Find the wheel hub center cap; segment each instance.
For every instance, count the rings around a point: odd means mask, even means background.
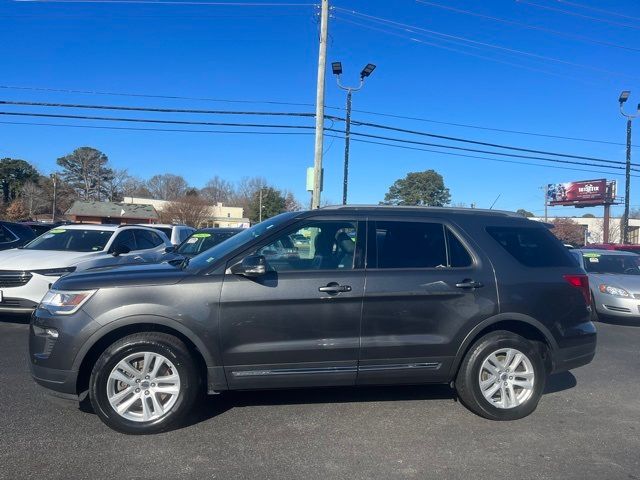
[[[140,383],[142,389],[148,389],[150,386],[150,382],[147,380],[145,380]]]
[[[508,374],[505,372],[500,375],[500,379],[503,381],[506,381],[508,378]]]

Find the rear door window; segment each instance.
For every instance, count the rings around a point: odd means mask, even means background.
[[[492,238],[496,241],[515,259],[520,263],[528,267],[575,267],[575,262],[571,257],[569,252],[553,235],[549,230],[543,227],[528,227],[515,226],[511,227],[487,227],[486,230]]]
[[[386,269],[397,268],[447,268],[447,251],[444,225],[438,223],[414,222],[377,221],[375,225],[376,239],[376,256],[375,263],[378,268]]]

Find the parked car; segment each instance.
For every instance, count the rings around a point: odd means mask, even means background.
[[[537,407],[548,375],[590,363],[595,353],[596,330],[590,319],[588,278],[567,250],[544,225],[511,213],[473,209],[402,207],[345,207],[282,214],[260,223],[199,254],[178,268],[167,264],[119,267],[108,271],[80,271],[57,280],[32,317],[29,352],[32,375],[38,383],[72,399],[87,396],[100,419],[119,432],[152,434],[180,423],[190,411],[201,387],[211,394],[226,390],[349,385],[453,383],[463,404],[481,416],[496,420],[514,420],[530,414]],[[295,233],[310,238],[312,248],[305,254],[283,256],[272,246],[290,242]],[[276,252],[273,258],[259,252]]]
[[[132,263],[157,262],[171,244],[163,233],[147,227],[130,226],[77,224],[57,227],[38,237],[23,247],[0,252],[0,312],[12,312],[16,313],[33,311],[55,280],[64,275],[77,270]]]
[[[71,222],[64,222],[60,221],[56,222],[50,222],[28,221],[24,221],[26,222],[21,222],[21,224],[29,227],[34,232],[36,236],[38,236],[54,228],[63,225],[67,225]]]
[[[150,224],[145,226],[150,227],[158,230],[164,233],[168,237],[172,244],[176,247],[186,240],[196,229],[185,225],[161,224]]]
[[[589,244],[584,248],[602,250],[622,251],[640,254],[640,245],[634,244],[618,244],[609,243],[605,244]]]
[[[591,288],[593,319],[612,317],[620,319],[637,320],[640,325],[640,256],[636,254],[622,251],[590,249],[573,250],[572,252],[589,275],[589,281]]]
[[[207,228],[195,231],[183,241],[173,253],[169,255],[168,261],[173,262],[180,261],[185,258],[190,258],[209,249],[244,230],[240,228]]]
[[[36,236],[32,229],[22,224],[3,221],[0,221],[0,250],[4,250],[21,247],[30,241]]]

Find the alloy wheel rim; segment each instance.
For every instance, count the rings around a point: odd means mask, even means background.
[[[524,404],[532,397],[535,383],[535,375],[532,363],[525,354],[514,348],[502,348],[491,353],[482,362],[479,374],[479,386],[484,397],[492,406],[502,409],[512,409]]]
[[[114,411],[120,416],[128,420],[136,422],[147,422],[159,419],[167,414],[177,401],[181,385],[179,373],[172,362],[162,355],[154,352],[139,352],[129,355],[118,362],[111,372],[107,380],[107,398]]]

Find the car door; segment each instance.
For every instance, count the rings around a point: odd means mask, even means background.
[[[280,233],[271,236],[228,263],[220,299],[220,340],[227,381],[231,388],[248,388],[323,385],[349,385],[355,383],[359,347],[360,320],[364,288],[363,254],[365,223],[355,218],[322,218],[306,219]],[[263,255],[267,262],[267,273],[259,277],[250,278],[230,273],[231,267],[247,256],[256,254]],[[310,239],[310,247],[296,248],[290,237],[298,233]]]
[[[469,322],[479,321],[497,312],[497,298],[492,266],[487,258],[477,249],[470,249],[471,243],[456,226],[438,219],[383,217],[369,223],[366,288],[363,307],[361,351],[357,380],[358,384],[379,383],[413,383],[446,381],[457,347],[459,331]]]

